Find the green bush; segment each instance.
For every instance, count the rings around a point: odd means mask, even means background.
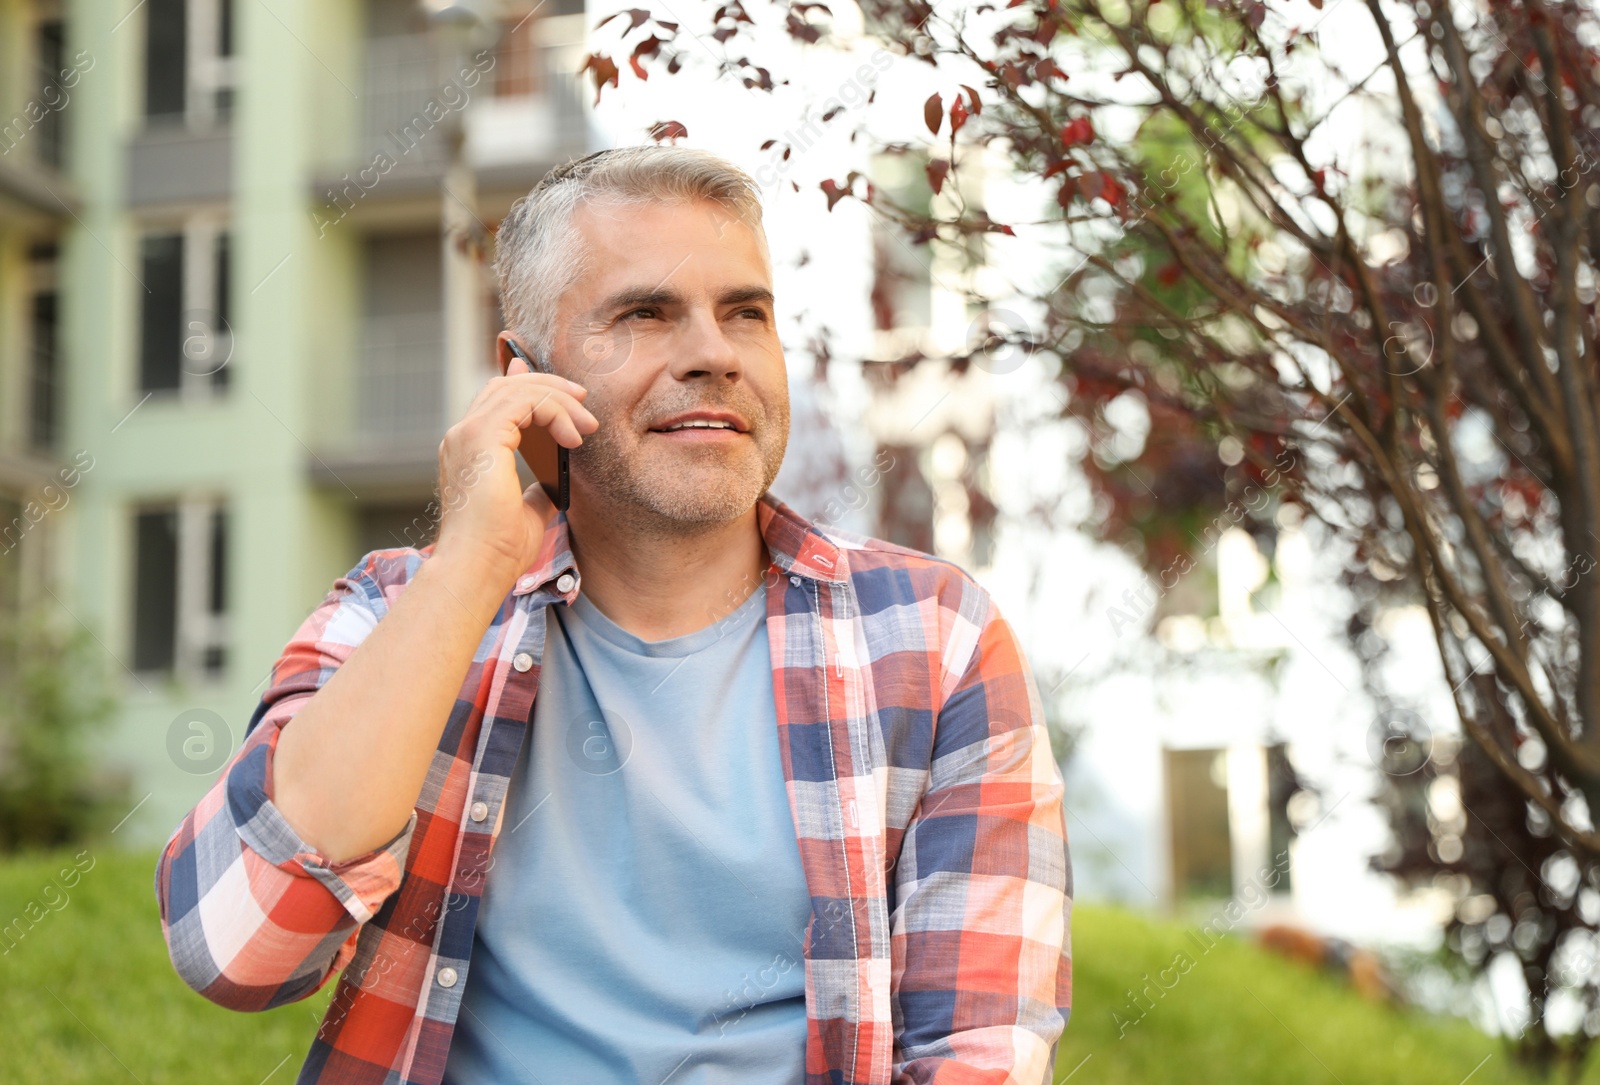
[[[85,840],[127,805],[130,788],[127,778],[97,769],[89,741],[109,723],[118,706],[108,678],[106,649],[82,626],[67,626],[49,606],[33,605],[0,611],[0,852],[63,845]]]

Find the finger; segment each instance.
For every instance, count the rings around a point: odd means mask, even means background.
[[[519,372],[513,373],[509,367],[506,376],[522,376],[530,374],[546,382],[556,382],[567,390],[580,397],[587,395],[587,388],[579,382],[551,373],[532,370],[524,363]],[[513,363],[522,361],[513,357]]]
[[[569,391],[547,383],[533,384],[514,384],[507,384],[489,409],[498,412],[502,410],[514,414],[520,427],[525,428],[530,424],[549,425],[550,413],[539,415],[535,413],[542,404],[556,404],[569,416],[578,432],[594,432],[598,427],[598,420]]]
[[[525,378],[531,371],[514,353],[508,361],[505,373],[487,380],[477,391],[468,407],[467,414],[469,415],[479,410],[496,396],[497,390],[513,377],[520,379]]]
[[[582,444],[580,425],[591,432],[598,426],[590,414],[568,394],[553,388],[546,388],[537,392],[537,398],[531,403],[513,401],[507,405],[507,416],[515,423],[520,432],[534,425],[548,430],[558,443],[570,448]]]
[[[554,390],[570,398],[574,402],[587,396],[587,389],[580,384],[552,374],[536,373],[507,374],[502,378],[492,379],[480,393],[484,405],[521,401],[529,405],[543,398],[547,390]],[[594,418],[586,409],[581,408],[578,417]]]

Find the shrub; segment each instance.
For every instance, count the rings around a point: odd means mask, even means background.
[[[45,605],[0,608],[0,852],[77,843],[104,825],[109,817],[126,808],[130,787],[126,775],[104,773],[95,766],[90,741],[113,717],[118,703],[109,683],[105,649],[82,626],[67,626]]]

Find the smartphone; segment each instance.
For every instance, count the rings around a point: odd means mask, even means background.
[[[557,509],[563,511],[568,509],[570,494],[569,467],[569,450],[557,442],[546,428],[533,424],[525,428],[519,449],[522,456]],[[512,352],[526,364],[530,371],[538,372],[528,355],[514,339],[508,339],[507,343]]]

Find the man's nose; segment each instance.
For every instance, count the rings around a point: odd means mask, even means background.
[[[714,313],[708,310],[695,310],[688,315],[681,330],[680,349],[675,351],[671,366],[673,376],[681,380],[705,377],[737,379],[742,369],[741,359]]]

